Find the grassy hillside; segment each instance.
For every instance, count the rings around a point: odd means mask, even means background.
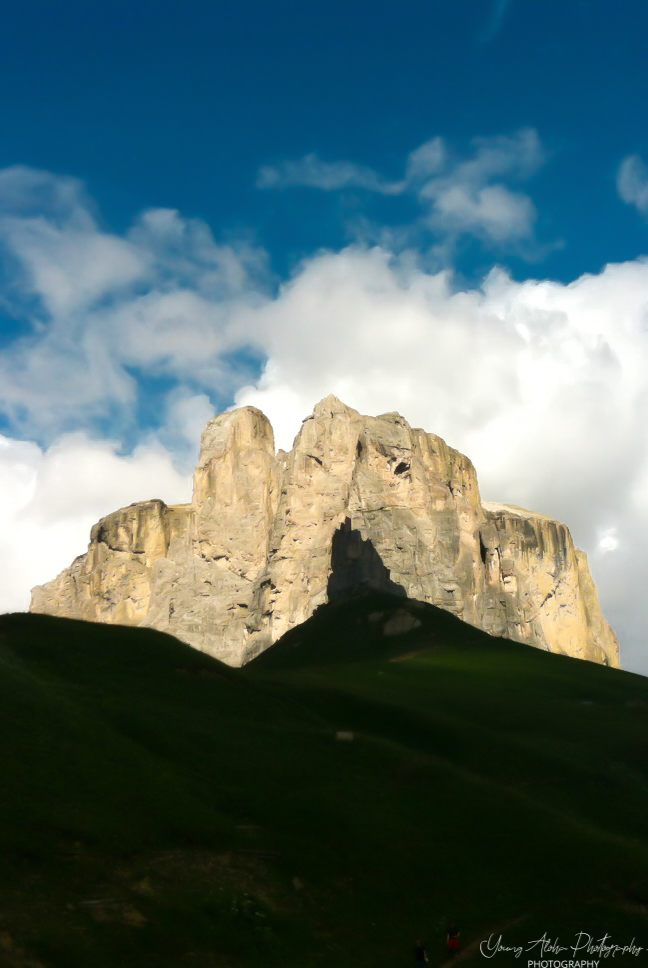
[[[232,670],[160,633],[21,614],[0,619],[0,963],[7,968],[188,968],[408,966],[415,937],[426,940],[432,967],[443,964],[446,921],[459,920],[466,952],[460,964],[485,964],[477,943],[495,931],[509,947],[547,935],[573,945],[576,930],[648,947],[648,680],[492,638],[427,605],[412,611],[423,624],[407,634],[385,636],[383,626],[403,602],[379,598],[325,608],[243,670]],[[648,952],[614,960],[615,965],[648,965]],[[527,963],[502,953],[489,962],[497,966]],[[338,731],[352,732],[353,740],[335,739]]]

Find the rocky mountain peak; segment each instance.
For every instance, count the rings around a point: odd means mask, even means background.
[[[92,620],[156,627],[235,666],[249,660],[327,601],[374,589],[437,605],[479,628],[545,649],[618,666],[619,645],[602,614],[584,554],[575,549],[567,527],[542,515],[507,505],[482,504],[473,463],[438,437],[411,426],[396,412],[368,418],[330,395],[320,401],[300,429],[291,451],[275,453],[272,427],[262,411],[250,406],[232,410],[211,419],[203,433],[191,505],[167,506],[159,501],[142,502],[112,513],[93,527],[88,551],[52,581],[33,590],[31,610]]]
[[[344,404],[338,397],[333,394],[329,394],[316,404],[312,416],[315,418],[325,417],[334,414],[351,414],[360,416],[358,412]]]

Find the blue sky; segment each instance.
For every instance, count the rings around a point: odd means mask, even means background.
[[[120,232],[142,208],[169,207],[206,220],[217,234],[249,232],[266,246],[279,273],[317,247],[342,245],[354,198],[324,199],[304,191],[289,199],[255,190],[258,167],[313,152],[326,160],[349,159],[398,178],[406,155],[424,141],[441,134],[462,151],[474,136],[503,135],[530,126],[537,130],[551,157],[531,186],[540,215],[539,233],[544,241],[564,240],[565,247],[547,256],[545,273],[563,282],[613,261],[634,257],[645,242],[645,228],[633,212],[618,203],[614,182],[621,157],[648,151],[644,111],[648,90],[645,56],[648,8],[631,0],[472,0],[370,3],[201,2],[27,0],[5,6],[0,44],[4,78],[0,95],[0,165],[24,164],[83,179],[108,226]],[[471,251],[464,268],[469,272],[489,261],[485,255]],[[516,278],[529,273],[529,266],[510,257]],[[380,214],[392,218],[389,205]]]
[[[647,7],[632,0],[487,0],[299,3],[24,0],[4,7],[0,35],[0,438],[6,524],[4,558],[14,562],[0,607],[26,607],[29,585],[48,579],[84,548],[91,522],[114,507],[151,496],[151,478],[165,500],[187,499],[200,430],[210,415],[234,404],[254,403],[270,415],[280,446],[286,446],[317,399],[332,391],[364,413],[398,409],[412,422],[444,436],[475,461],[485,497],[529,505],[565,520],[590,557],[606,611],[622,635],[629,666],[648,669],[641,595],[648,543],[647,385],[648,247]],[[42,547],[38,571],[22,550],[36,540]]]

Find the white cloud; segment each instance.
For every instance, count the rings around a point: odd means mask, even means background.
[[[648,168],[638,155],[632,155],[625,158],[620,165],[617,176],[617,189],[622,200],[629,204],[634,205],[641,214],[648,215]]]
[[[534,205],[528,196],[518,192],[512,192],[501,185],[471,186],[451,183],[430,186],[428,196],[435,202],[427,222],[432,226],[453,233],[469,233],[486,236],[496,243],[514,239],[522,239],[529,236],[536,216]]]
[[[497,176],[506,176],[522,179],[530,177],[546,162],[546,155],[537,132],[531,128],[525,128],[510,136],[478,137],[473,139],[472,143],[476,150],[474,157],[460,164],[458,168],[458,177],[463,180],[479,182]]]
[[[537,133],[531,129],[524,129],[512,137],[474,138],[475,155],[470,159],[458,164],[446,174],[429,179],[419,191],[419,198],[432,203],[425,220],[430,226],[449,234],[473,234],[497,243],[523,240],[532,237],[536,214],[535,207],[529,196],[499,183],[491,184],[494,178],[524,180],[532,176],[544,162],[545,156]]]
[[[384,194],[399,194],[403,189],[403,184],[386,181],[370,168],[350,162],[326,162],[311,153],[296,161],[287,161],[274,166],[263,166],[259,171],[257,178],[257,188],[281,188],[295,186],[303,186],[329,191],[350,187],[354,187]]]
[[[385,195],[415,194],[423,210],[418,225],[437,234],[455,238],[467,234],[498,245],[533,241],[536,210],[529,196],[502,183],[502,179],[509,181],[521,181],[530,178],[546,159],[539,137],[534,129],[524,129],[511,136],[472,139],[473,155],[463,161],[453,157],[443,139],[436,137],[409,153],[402,181],[388,181],[369,168],[349,162],[323,162],[314,154],[273,167],[267,166],[260,170],[256,185],[261,188],[282,188],[299,185],[329,191],[352,187]],[[412,238],[412,226],[407,229],[407,237]]]
[[[54,317],[85,309],[108,294],[113,296],[147,274],[147,259],[125,240],[102,234],[92,224],[80,229],[69,226],[60,229],[41,217],[31,218],[5,218],[0,221],[0,233],[12,253],[24,268],[31,291],[41,299],[44,309]]]
[[[422,181],[441,170],[447,160],[447,151],[444,140],[439,137],[435,137],[420,146],[409,154],[406,165],[404,185],[414,185],[418,182]]]
[[[600,554],[605,554],[616,551],[619,547],[618,529],[615,527],[603,529],[599,534],[597,550]]]
[[[147,274],[149,260],[146,253],[140,251],[127,240],[100,231],[91,210],[91,202],[86,198],[81,184],[70,178],[59,178],[49,173],[18,166],[0,171],[0,241],[13,257],[22,272],[24,288],[39,299],[45,312],[53,317],[86,308],[109,293],[113,296],[123,287],[127,287]]]
[[[108,350],[103,332],[93,329],[86,317],[69,326],[63,333],[48,328],[32,337],[16,341],[0,354],[0,405],[18,431],[23,431],[29,436],[43,433],[50,434],[70,424],[83,425],[110,413],[111,407],[116,406],[126,411],[134,406],[137,394],[136,382]]]
[[[35,169],[27,166],[17,165],[0,170],[0,214],[7,216],[18,214],[25,218],[45,216],[55,224],[73,224],[77,229],[92,224],[92,201],[86,193],[82,182],[69,176],[59,176],[47,171]]]
[[[28,436],[47,436],[119,413],[123,422],[132,421],[139,389],[131,371],[133,366],[154,376],[169,374],[228,397],[248,374],[230,365],[226,355],[242,345],[233,310],[254,305],[265,294],[270,280],[265,252],[244,241],[223,245],[216,242],[207,224],[197,219],[183,219],[177,211],[162,209],[144,212],[123,238],[103,230],[79,182],[22,167],[0,171],[0,243],[5,265],[6,297],[15,315],[29,318],[33,331],[8,345],[0,356],[0,404],[13,423],[14,429]]]
[[[367,166],[347,161],[325,162],[314,153],[310,153],[295,161],[286,161],[273,166],[262,166],[257,175],[257,187],[262,189],[275,188],[279,189],[298,186],[314,188],[326,191],[334,191],[346,188],[357,188],[385,195],[396,195],[401,194],[440,169],[446,161],[447,154],[444,139],[435,137],[410,153],[407,160],[404,179],[400,181],[388,181]]]
[[[193,286],[204,298],[225,299],[242,294],[247,294],[256,286],[263,288],[267,281],[268,273],[266,252],[242,240],[227,245],[217,243],[208,225],[200,219],[185,219],[174,209],[154,209],[143,212],[128,233],[128,241],[153,262],[156,275],[155,281],[158,286]]]
[[[643,321],[648,303],[648,263],[641,262],[609,267],[599,276],[585,276],[569,286],[539,281],[516,283],[502,272],[492,272],[481,290],[455,293],[449,273],[429,274],[381,249],[350,248],[338,254],[324,254],[307,261],[298,275],[272,300],[256,311],[254,324],[269,361],[256,389],[245,393],[262,406],[268,393],[290,387],[288,411],[272,414],[279,423],[282,446],[289,442],[297,392],[302,402],[297,411],[302,417],[319,397],[333,391],[364,411],[398,408],[411,420],[473,448],[496,419],[521,432],[532,416],[540,428],[554,408],[559,419],[551,437],[555,449],[557,437],[565,437],[565,458],[573,442],[575,428],[561,429],[574,420],[590,427],[586,440],[597,447],[626,446],[627,418],[640,419],[644,405]],[[604,441],[603,430],[617,424],[612,440]],[[504,468],[500,475],[506,480],[511,468]],[[601,467],[593,477],[600,481]]]
[[[187,475],[193,474],[199,455],[199,444],[202,432],[211,418],[215,415],[215,409],[207,394],[195,394],[185,386],[177,385],[167,396],[160,428],[150,433],[145,439],[144,443],[154,448],[168,451],[173,457],[174,466]]]
[[[125,425],[136,411],[139,389],[132,369],[193,383],[197,392],[214,392],[225,398],[250,376],[250,370],[232,365],[232,354],[243,345],[249,316],[267,300],[271,284],[266,253],[244,241],[220,245],[202,220],[184,220],[176,210],[161,209],[144,212],[123,237],[106,231],[79,181],[23,167],[0,170],[0,244],[5,254],[6,299],[11,300],[15,314],[29,317],[33,332],[8,346],[0,358],[0,403],[20,434],[43,437],[120,415]],[[286,168],[293,181],[304,174],[327,185],[356,184],[385,193],[414,192],[424,208],[419,224],[446,235],[446,242],[435,249],[447,255],[452,249],[450,238],[468,232],[499,243],[528,239],[536,212],[529,197],[492,179],[526,179],[542,161],[542,150],[535,131],[523,131],[514,136],[474,140],[472,157],[453,161],[442,139],[435,138],[416,149],[407,160],[404,181],[388,182],[366,169],[344,164],[323,167],[310,158],[310,174]],[[409,228],[383,236],[393,244],[407,240]]]
[[[159,447],[146,446],[139,448],[130,456],[119,456],[115,443],[90,439],[85,433],[62,437],[46,451],[31,443],[0,436],[0,504],[4,510],[0,536],[0,561],[4,564],[0,586],[0,611],[25,610],[29,604],[29,590],[35,585],[50,580],[86,548],[91,527],[101,516],[135,501],[159,497],[171,504],[191,500],[191,477],[175,470],[169,453]]]

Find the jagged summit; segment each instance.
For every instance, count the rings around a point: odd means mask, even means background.
[[[275,452],[273,430],[267,417],[255,407],[238,408],[214,417],[203,431],[191,505],[166,506],[162,501],[145,501],[109,514],[93,527],[88,551],[51,582],[33,589],[31,611],[93,620],[158,628],[233,665],[243,664],[307,617],[333,593],[339,598],[349,591],[386,590],[439,606],[486,631],[553,651],[619,666],[619,643],[602,615],[584,553],[575,549],[567,527],[544,516],[508,505],[482,504],[473,463],[436,436],[410,426],[399,413],[365,417],[330,394],[305,419],[290,452]]]
[[[334,394],[329,394],[320,400],[315,406],[312,416],[316,417],[323,413],[349,413],[358,414],[358,412],[349,407],[345,404]]]

